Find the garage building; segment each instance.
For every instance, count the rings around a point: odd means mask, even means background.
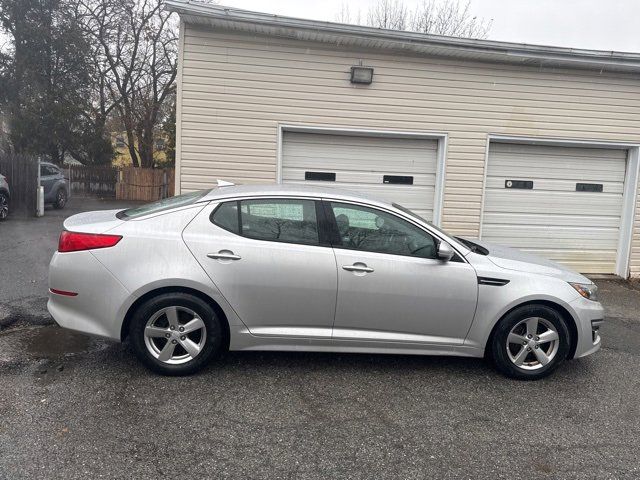
[[[549,257],[585,273],[640,276],[640,209],[637,204],[640,136],[640,54],[592,51],[444,37],[284,17],[211,5],[170,0],[167,5],[181,17],[178,83],[176,193],[211,187],[219,177],[236,183],[297,182],[340,186],[377,195],[404,205],[455,234],[495,241]]]

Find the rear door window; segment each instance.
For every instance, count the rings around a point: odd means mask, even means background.
[[[319,245],[319,231],[316,207],[316,201],[305,199],[254,199],[226,202],[218,206],[211,216],[211,221],[219,227],[231,232],[251,239],[310,245]]]
[[[240,224],[241,234],[245,237],[262,240],[313,245],[319,245],[319,235],[315,201],[303,199],[259,199],[255,200],[244,200],[240,202]]]

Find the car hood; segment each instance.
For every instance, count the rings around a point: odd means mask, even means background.
[[[552,276],[568,282],[581,283],[592,283],[588,278],[564,266],[550,260],[512,248],[476,239],[468,239],[471,241],[485,248],[489,251],[487,258],[493,263],[499,267],[509,270]]]
[[[101,211],[92,211],[77,214],[67,218],[63,224],[65,230],[86,233],[105,233],[124,222],[115,216],[120,210],[103,210]]]

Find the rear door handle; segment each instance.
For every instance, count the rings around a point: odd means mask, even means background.
[[[366,266],[365,264],[355,264],[353,265],[348,265],[342,266],[343,269],[347,271],[359,272],[368,273],[374,272],[374,269]]]
[[[240,260],[242,256],[236,255],[230,251],[226,251],[222,250],[217,253],[211,253],[207,254],[207,257],[214,259],[239,260]]]

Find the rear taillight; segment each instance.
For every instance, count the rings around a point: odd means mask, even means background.
[[[60,236],[59,240],[58,251],[62,253],[96,249],[106,248],[115,246],[123,237],[118,235],[94,234],[73,232],[67,231],[63,231]]]

